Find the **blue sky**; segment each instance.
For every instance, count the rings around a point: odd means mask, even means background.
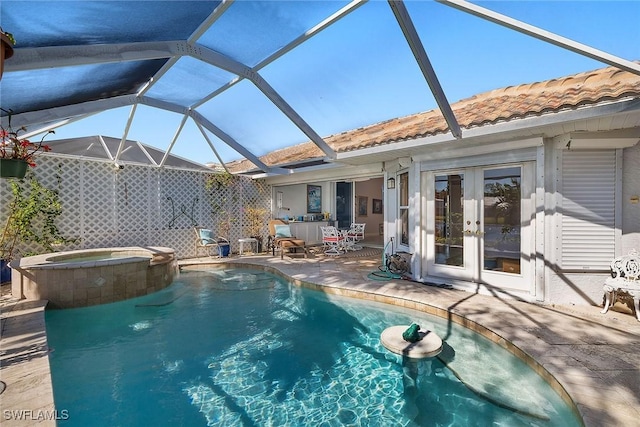
[[[324,31],[259,72],[322,137],[396,117],[436,108],[436,104],[415,62],[386,1],[371,1],[331,28]],[[602,67],[606,65],[432,1],[407,1],[406,5],[449,102],[453,102],[496,88],[550,79]],[[476,3],[487,8],[628,60],[640,60],[640,0],[622,1],[494,1]],[[214,123],[259,156],[281,146],[304,142],[308,139],[273,107],[252,84],[244,81],[203,107],[214,117]],[[168,148],[181,120],[180,116],[144,106],[139,106],[128,138],[163,149]],[[130,107],[99,113],[85,120],[56,129],[56,139],[89,135],[122,136]],[[188,120],[171,153],[202,163],[217,161],[194,123]],[[209,135],[226,162],[241,157],[213,136]]]

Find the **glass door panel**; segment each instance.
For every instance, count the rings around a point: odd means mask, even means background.
[[[406,172],[399,175],[399,208],[400,230],[400,243],[407,246],[409,245],[409,186],[408,173]]]
[[[483,233],[483,253],[484,257],[483,270],[496,271],[514,274],[521,274],[521,201],[522,197],[521,184],[521,167],[510,167],[510,168],[490,169],[484,170],[483,222],[484,226]]]
[[[464,208],[464,175],[460,174],[435,175],[435,201],[434,208],[435,228],[434,251],[436,264],[457,266],[464,267],[464,247],[463,230]]]
[[[348,228],[353,221],[352,208],[353,203],[352,200],[352,182],[336,182],[336,218],[339,228]]]

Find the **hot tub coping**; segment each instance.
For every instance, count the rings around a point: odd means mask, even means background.
[[[69,251],[50,253],[26,257],[11,262],[10,267],[18,269],[69,269],[71,268],[101,266],[139,262],[148,262],[153,265],[170,261],[175,258],[175,253],[174,249],[166,247],[113,247],[107,248],[84,249]],[[118,254],[117,258],[98,260],[81,260],[74,262],[67,261],[80,255],[84,256],[99,255],[113,255]]]

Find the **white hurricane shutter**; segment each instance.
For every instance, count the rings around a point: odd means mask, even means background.
[[[615,200],[616,178],[616,159],[615,150],[597,151],[563,151],[562,156],[562,204],[561,261],[563,269],[596,270],[604,270],[609,268],[609,264],[615,256]]]

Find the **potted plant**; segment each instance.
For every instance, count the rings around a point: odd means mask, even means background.
[[[4,61],[12,56],[14,51],[13,47],[16,43],[16,42],[12,34],[8,32],[5,32],[0,26],[0,78],[1,80],[4,68]]]
[[[50,146],[43,144],[44,138],[50,133],[56,133],[50,129],[41,139],[38,143],[31,142],[27,139],[20,136],[20,132],[26,132],[26,127],[22,127],[16,130],[12,128],[11,124],[12,110],[7,110],[0,108],[1,111],[7,114],[7,120],[8,124],[6,128],[0,125],[0,177],[5,178],[24,178],[28,167],[34,167],[35,163],[34,159],[37,152],[46,152],[50,151]]]
[[[248,236],[257,240],[257,249],[258,253],[262,253],[262,244],[263,240],[262,231],[263,228],[270,218],[270,211],[264,208],[251,206],[244,209],[245,218],[247,222],[246,229]]]

